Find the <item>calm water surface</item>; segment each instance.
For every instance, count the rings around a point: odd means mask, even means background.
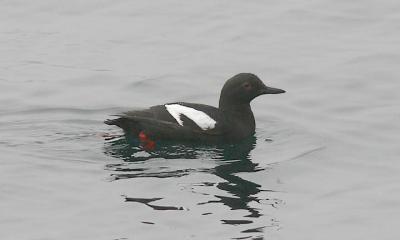
[[[51,0],[37,1],[2,1],[0,11],[0,207],[0,239],[308,239],[398,239],[400,235],[397,225],[400,220],[400,167],[398,163],[400,136],[400,34],[399,30],[400,6],[396,1],[241,1],[114,1],[100,0],[58,2]],[[257,123],[256,136],[236,145],[203,146],[163,143],[153,152],[142,151],[133,140],[123,136],[119,129],[102,124],[110,115],[129,109],[176,101],[198,102],[217,105],[220,90],[225,80],[238,72],[254,72],[269,85],[288,90],[285,94],[259,97],[252,104]],[[110,140],[105,139],[104,135],[122,135]]]

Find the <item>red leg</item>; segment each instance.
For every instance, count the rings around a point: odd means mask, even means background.
[[[154,150],[156,145],[154,141],[153,141],[142,131],[141,131],[138,136],[139,140],[141,141],[142,145],[145,150]]]

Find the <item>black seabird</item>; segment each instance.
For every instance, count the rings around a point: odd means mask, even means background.
[[[255,121],[253,113],[250,106],[250,102],[258,96],[265,94],[275,94],[284,93],[285,91],[277,88],[267,87],[256,75],[249,73],[239,73],[226,81],[221,91],[218,108],[211,106],[202,104],[179,102],[153,106],[147,109],[127,112],[117,115],[120,118],[104,121],[109,125],[115,125],[121,128],[128,134],[132,134],[138,137],[140,141],[146,144],[150,147],[155,145],[153,141],[160,140],[195,141],[214,143],[219,142],[227,143],[236,142],[255,134]]]

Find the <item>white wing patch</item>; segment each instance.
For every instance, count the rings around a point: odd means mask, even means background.
[[[197,124],[201,129],[205,130],[212,129],[215,127],[216,121],[209,116],[205,113],[201,111],[185,106],[184,106],[177,104],[167,104],[169,105],[165,105],[165,106],[167,110],[175,119],[179,125],[183,126],[183,122],[180,117],[183,114]]]

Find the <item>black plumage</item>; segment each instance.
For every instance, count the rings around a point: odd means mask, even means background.
[[[151,139],[156,140],[198,141],[207,142],[235,142],[253,135],[255,130],[255,121],[253,113],[250,106],[250,102],[259,95],[284,93],[285,91],[280,89],[268,87],[255,75],[250,73],[240,73],[227,80],[221,91],[218,108],[209,105],[180,102],[154,106],[143,110],[130,111],[117,115],[119,118],[104,121],[109,125],[115,125],[121,128],[128,134],[137,135],[142,132]],[[203,112],[216,122],[212,127],[205,128],[200,126],[195,120],[183,113],[179,115],[181,123],[167,109],[166,105],[177,105]]]

